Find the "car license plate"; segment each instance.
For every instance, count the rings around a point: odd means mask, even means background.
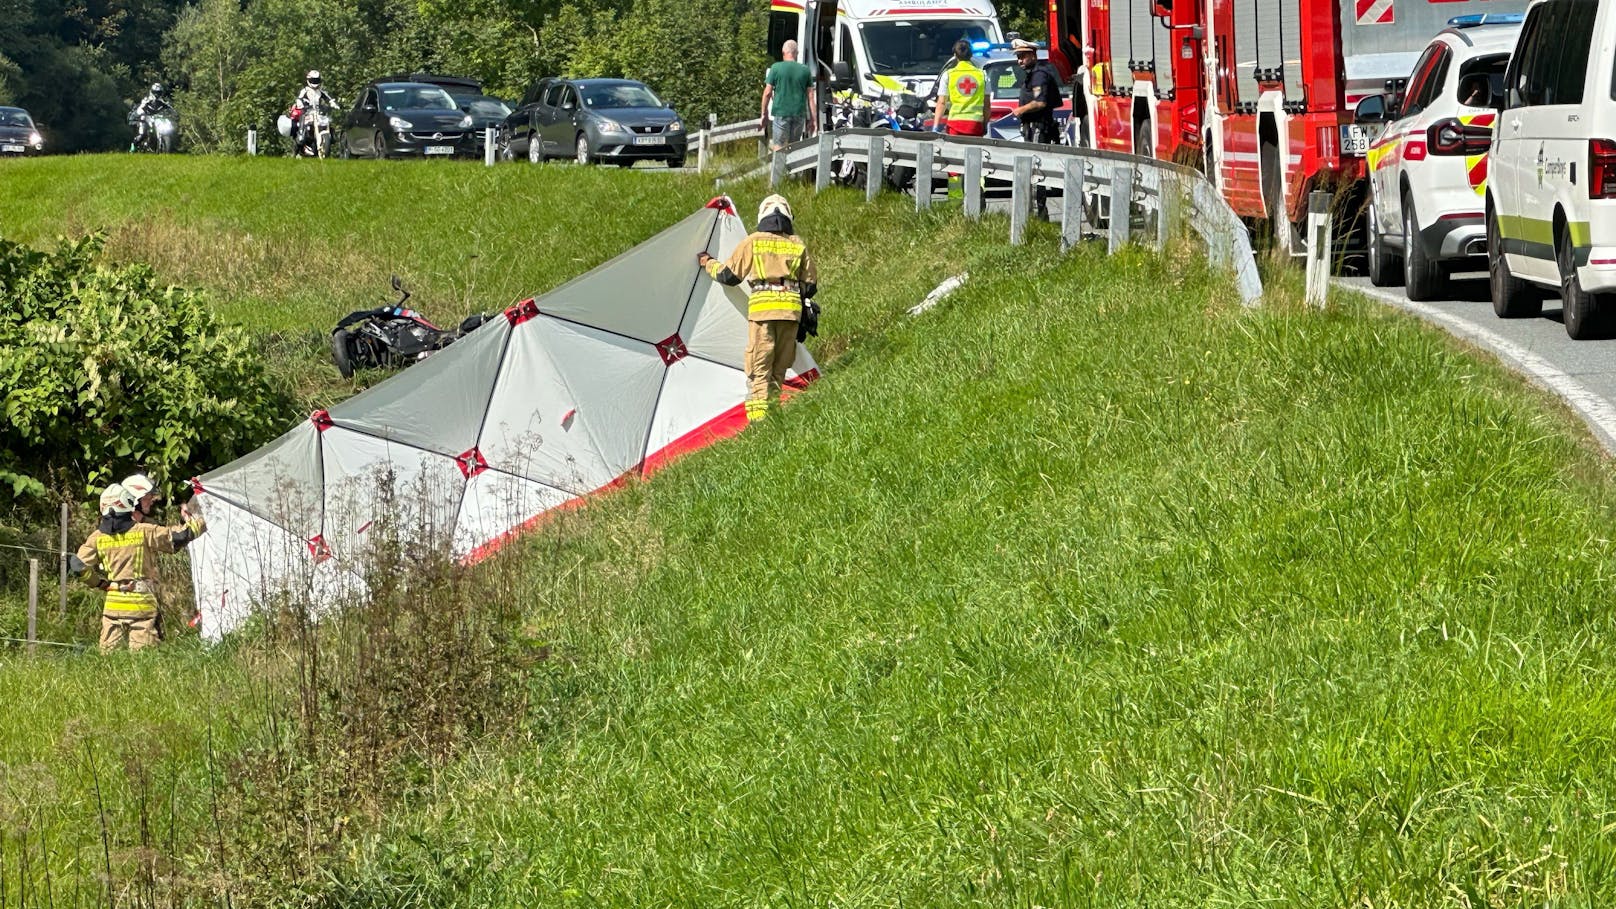
[[[663,145],[666,141],[666,137],[659,135],[654,135],[650,136],[636,136],[634,141],[636,145]]]
[[[425,150],[425,154],[430,155],[452,155],[454,151],[454,147],[445,145],[436,145],[434,146],[427,146]]]
[[[0,151],[7,153],[25,153],[26,147],[22,145],[16,145],[8,144],[0,147]]]
[[[1379,136],[1379,129],[1367,125],[1349,124],[1340,126],[1340,132],[1341,154],[1346,155],[1363,156],[1367,154],[1369,147]]]

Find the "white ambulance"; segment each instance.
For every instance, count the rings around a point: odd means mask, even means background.
[[[1489,163],[1486,218],[1492,303],[1500,317],[1532,316],[1542,311],[1543,289],[1558,290],[1563,300],[1563,324],[1572,339],[1607,337],[1616,332],[1616,3],[1593,0],[1542,0],[1530,8],[1506,75]]]
[[[783,41],[796,38],[802,48],[817,52],[818,60],[852,82],[853,91],[870,98],[905,92],[925,97],[932,93],[939,74],[950,61],[954,44],[962,38],[980,49],[1005,41],[994,6],[987,0],[772,0],[768,51],[778,60]],[[816,22],[818,32],[809,34]]]

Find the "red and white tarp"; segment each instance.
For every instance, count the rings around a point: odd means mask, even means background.
[[[194,481],[210,530],[190,546],[193,581],[204,639],[219,640],[271,598],[289,595],[320,611],[362,594],[367,532],[387,521],[395,534],[444,541],[461,559],[479,559],[550,510],[611,486],[627,474],[653,471],[668,459],[744,428],[746,293],[711,281],[695,264],[699,250],[725,259],[747,232],[727,199],[720,199],[652,239],[544,296],[518,304],[443,351],[296,427],[265,447]],[[818,375],[812,356],[800,345],[788,380],[798,387]]]

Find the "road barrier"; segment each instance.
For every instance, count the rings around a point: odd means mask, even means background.
[[[1031,211],[1039,197],[1061,200],[1062,248],[1067,249],[1088,235],[1105,237],[1112,252],[1138,238],[1159,248],[1186,229],[1201,240],[1213,265],[1233,272],[1243,303],[1255,306],[1263,292],[1246,226],[1199,171],[1167,162],[1109,151],[877,129],[840,129],[797,142],[775,153],[768,166],[772,186],[791,176],[814,172],[817,191],[830,185],[833,166],[843,162],[865,165],[866,197],[872,199],[886,186],[884,171],[889,164],[915,168],[915,209],[926,210],[932,202],[931,181],[961,174],[964,214],[972,220],[981,216],[987,191],[1008,189],[1011,201],[1010,243],[1021,244]],[[728,137],[749,128],[761,135],[761,122],[750,121],[710,131]],[[1120,206],[1127,217],[1111,217]]]
[[[760,118],[721,126],[716,124],[716,116],[709,115],[707,125],[695,135],[695,151],[698,172],[705,171],[710,162],[711,150],[721,145],[755,138],[760,144],[760,156],[764,150],[762,143],[765,138],[764,125]]]

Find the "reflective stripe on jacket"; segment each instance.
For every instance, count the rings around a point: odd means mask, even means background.
[[[948,73],[947,82],[948,103],[947,120],[952,121],[986,121],[987,76],[984,71],[971,61],[959,61]]]
[[[182,524],[169,527],[148,523],[126,523],[115,532],[94,531],[78,551],[76,556],[85,566],[85,581],[93,586],[109,585],[105,596],[104,611],[111,614],[141,616],[155,614],[158,604],[156,593],[156,561],[158,555],[177,552],[207,529],[202,516],[194,516]]]
[[[757,322],[781,320],[796,321],[801,315],[803,290],[812,288],[816,280],[814,267],[801,237],[755,231],[738,244],[728,261],[710,260],[705,269],[716,282],[731,284],[747,281],[751,286],[748,304],[748,320]]]

